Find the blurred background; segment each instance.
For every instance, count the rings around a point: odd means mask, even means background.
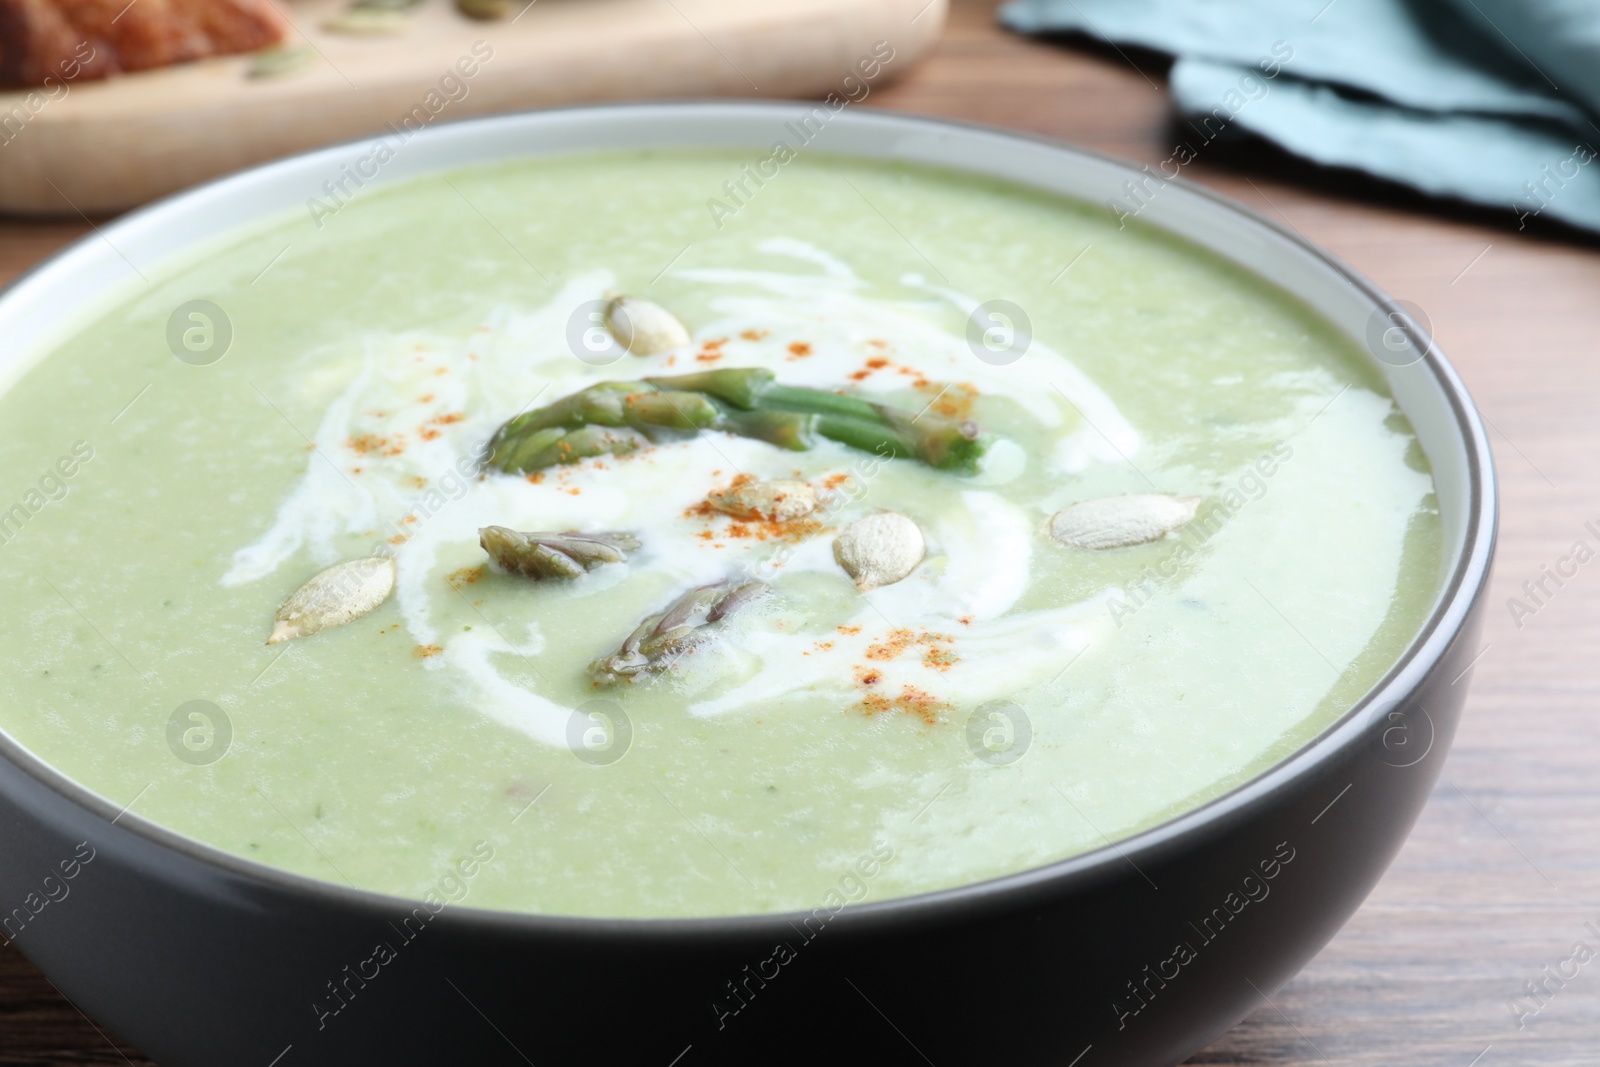
[[[171,0],[167,2],[0,0],[0,281],[6,281],[123,210],[221,173],[312,146],[522,107],[646,97],[846,95],[853,103],[985,123],[1053,138],[1146,164],[1154,182],[1180,177],[1213,188],[1330,250],[1420,311],[1474,394],[1494,438],[1505,505],[1493,603],[1465,720],[1443,777],[1413,837],[1365,907],[1307,969],[1191,1063],[1443,1067],[1600,1063],[1600,924],[1600,740],[1595,721],[1600,570],[1581,570],[1529,612],[1526,587],[1600,523],[1600,365],[1594,357],[1600,321],[1600,4],[1570,0],[966,0],[368,0]],[[9,946],[0,949],[0,1064],[147,1064],[82,1015]],[[882,39],[895,47],[879,78],[849,81],[851,63]]]

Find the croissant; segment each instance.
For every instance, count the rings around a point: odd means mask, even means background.
[[[0,87],[44,87],[53,83],[102,78],[121,72],[145,70],[212,56],[254,51],[283,41],[288,26],[269,0],[102,0],[0,0]]]

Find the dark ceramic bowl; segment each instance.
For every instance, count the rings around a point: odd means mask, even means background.
[[[817,913],[692,920],[591,920],[452,908],[406,926],[417,904],[308,879],[225,854],[122,812],[0,736],[0,907],[23,920],[15,945],[86,1012],[167,1067],[442,1064],[676,1064],[810,1062],[1160,1067],[1180,1061],[1261,1004],[1335,935],[1394,857],[1440,772],[1466,690],[1495,536],[1496,494],[1486,434],[1460,381],[1411,314],[1302,238],[1203,189],[1053,143],[987,129],[849,108],[828,120],[817,151],[959,168],[1101,203],[1143,188],[1141,217],[1273,279],[1370,350],[1432,459],[1446,542],[1443,590],[1425,626],[1381,684],[1308,745],[1247,784],[1152,830],[1067,861],[952,890]],[[0,299],[1,374],[51,338],[86,302],[124,282],[128,259],[147,263],[212,234],[303,205],[340,166],[367,153],[361,143],[311,153],[224,179],[125,217],[39,267]],[[739,146],[764,153],[809,104],[694,103],[599,107],[508,116],[427,129],[385,168],[384,182],[483,161],[600,148]],[[94,851],[60,902],[38,905],[41,880],[86,847]],[[380,942],[396,952],[387,964],[371,962]]]

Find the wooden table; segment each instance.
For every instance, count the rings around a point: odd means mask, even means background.
[[[1354,265],[1394,295],[1420,304],[1477,400],[1493,433],[1503,496],[1503,529],[1485,643],[1463,726],[1439,785],[1410,842],[1361,911],[1306,971],[1192,1061],[1199,1064],[1473,1067],[1591,1065],[1600,1062],[1600,960],[1586,965],[1520,1026],[1507,1002],[1552,972],[1582,940],[1600,953],[1600,939],[1583,925],[1600,916],[1600,721],[1586,701],[1600,699],[1600,561],[1586,567],[1519,628],[1505,603],[1580,538],[1600,547],[1583,522],[1600,518],[1600,242],[1544,226],[1519,232],[1511,215],[1444,206],[1369,181],[1318,171],[1268,150],[1207,148],[1185,175],[1283,220]],[[869,103],[1019,128],[1154,164],[1167,157],[1174,139],[1159,60],[1109,49],[1053,45],[1012,37],[994,25],[990,0],[959,0],[936,54],[902,82],[874,92]],[[0,950],[0,1064],[147,1064],[63,1000],[13,949]],[[0,279],[7,278],[88,229],[87,224],[0,221]]]

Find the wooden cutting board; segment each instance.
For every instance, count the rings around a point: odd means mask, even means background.
[[[535,0],[510,19],[483,23],[460,16],[451,0],[425,0],[402,35],[362,37],[330,33],[320,27],[348,0],[295,0],[280,5],[295,29],[286,45],[304,51],[301,65],[269,76],[252,76],[255,57],[230,57],[56,87],[52,93],[0,92],[0,212],[54,215],[120,211],[198,182],[276,157],[404,125],[415,126],[523,108],[602,100],[705,96],[817,97],[833,91],[862,102],[862,63],[893,49],[865,90],[905,73],[940,34],[948,0]]]

